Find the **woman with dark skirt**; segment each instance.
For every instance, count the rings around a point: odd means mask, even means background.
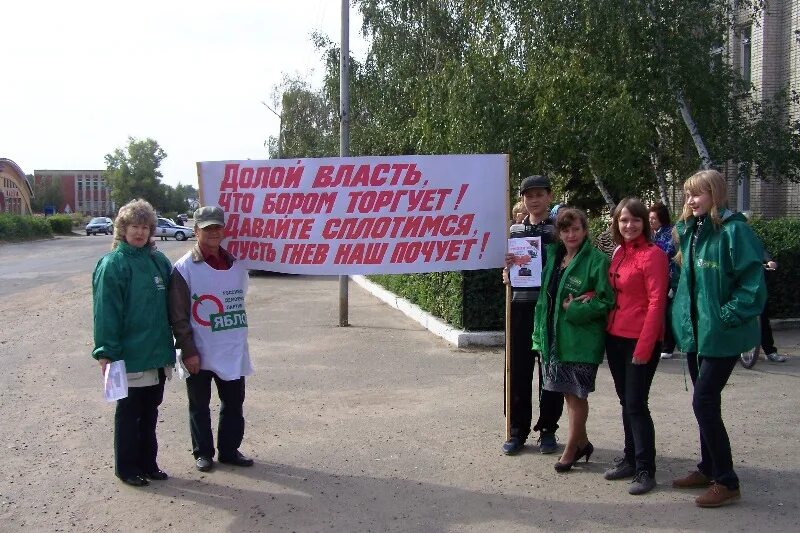
[[[544,370],[543,389],[564,394],[569,416],[569,430],[567,443],[554,469],[559,472],[568,472],[576,462],[583,458],[588,462],[594,448],[587,435],[586,426],[588,415],[588,394],[594,391],[598,365],[602,361],[607,313],[613,305],[613,292],[607,279],[608,259],[604,254],[592,246],[588,236],[586,215],[578,209],[562,208],[558,214],[556,228],[559,241],[549,246],[543,276],[542,290],[536,308],[533,340],[534,348],[541,351]]]

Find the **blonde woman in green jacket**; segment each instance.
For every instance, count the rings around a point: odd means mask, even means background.
[[[696,469],[684,477],[672,480],[675,488],[707,488],[707,492],[694,499],[698,507],[718,507],[740,500],[739,479],[735,471],[730,442],[722,416],[721,394],[742,352],[755,346],[760,340],[759,316],[764,308],[767,296],[762,264],[763,252],[760,242],[742,215],[729,211],[726,180],[717,170],[704,170],[693,175],[684,183],[685,203],[682,215],[674,227],[679,243],[680,278],[672,309],[672,327],[679,349],[687,353],[687,363],[694,388],[692,405],[700,433],[701,460]]]
[[[543,272],[542,290],[536,307],[533,340],[534,349],[541,351],[544,369],[544,389],[564,394],[569,416],[569,436],[564,450],[554,469],[559,472],[567,472],[583,456],[588,461],[594,449],[585,429],[588,416],[588,394],[594,391],[597,368],[603,357],[607,314],[614,304],[614,294],[608,280],[608,257],[592,246],[588,236],[588,225],[586,215],[578,209],[567,208],[560,212],[555,223],[559,242],[549,245],[546,265]]]

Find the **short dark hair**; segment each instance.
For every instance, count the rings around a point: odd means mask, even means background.
[[[587,215],[582,210],[575,208],[568,208],[564,207],[559,210],[556,220],[555,225],[559,232],[568,228],[573,225],[576,221],[580,222],[583,229],[588,231],[588,222]]]
[[[619,202],[614,211],[612,227],[612,233],[615,243],[622,244],[623,238],[619,229],[619,219],[624,208],[627,209],[631,216],[642,219],[643,225],[643,234],[648,241],[651,239],[651,227],[650,227],[648,210],[638,198],[632,197],[627,197]]]
[[[649,211],[656,214],[659,221],[662,226],[666,226],[671,224],[671,219],[669,211],[667,207],[663,203],[659,202],[656,202],[650,206]]]

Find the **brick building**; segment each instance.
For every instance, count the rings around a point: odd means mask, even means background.
[[[111,197],[111,188],[107,183],[104,177],[105,170],[34,170],[34,182],[37,187],[56,183],[60,183],[62,194],[62,204],[56,207],[57,212],[78,212],[93,216],[113,216],[116,212],[116,206]]]
[[[739,14],[739,26],[729,35],[729,57],[744,79],[754,85],[750,97],[762,101],[768,101],[781,91],[800,93],[800,0],[769,0],[755,22],[751,21],[744,12]],[[738,183],[736,162],[730,162],[725,170],[730,181],[729,186],[732,196],[732,205],[739,210],[751,211],[755,215],[767,218],[785,215],[800,216],[800,184],[764,182],[759,180]],[[791,101],[785,111],[787,120],[800,120],[800,104]]]

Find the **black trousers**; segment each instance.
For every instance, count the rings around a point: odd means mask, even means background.
[[[218,457],[222,459],[232,458],[242,443],[245,424],[243,414],[243,404],[245,397],[245,377],[230,381],[221,380],[213,371],[200,370],[198,374],[190,375],[186,380],[187,391],[189,403],[190,429],[194,457],[214,458],[214,442],[211,426],[210,406],[211,394],[211,381],[215,382],[220,402],[220,411],[217,436]]]
[[[157,460],[158,444],[156,434],[156,427],[158,416],[158,408],[162,402],[165,382],[164,372],[160,370],[159,383],[154,386],[129,388],[127,397],[117,401],[114,422],[115,473],[121,480],[158,469]]]
[[[777,349],[775,346],[774,339],[769,316],[769,307],[767,302],[760,317],[761,337],[761,346],[765,355],[768,354],[776,353]]]
[[[655,473],[655,435],[654,426],[648,404],[649,391],[660,359],[660,343],[656,343],[649,362],[644,365],[634,365],[631,359],[638,340],[606,335],[606,352],[608,364],[614,381],[615,388],[621,404],[624,435],[624,458],[630,464],[635,465],[636,472],[647,471],[652,478]]]
[[[539,416],[533,430],[540,431],[555,432],[558,428],[558,422],[563,412],[564,399],[563,394],[542,389],[542,378],[541,359],[539,353],[532,350],[532,339],[534,319],[535,302],[512,302],[510,321],[510,384],[511,406],[510,421],[511,435],[525,442],[531,430],[532,416],[532,385],[535,362],[539,360],[539,379],[538,384]]]
[[[740,357],[698,357],[696,353],[687,353],[687,363],[694,388],[692,405],[700,429],[701,461],[697,466],[700,472],[732,490],[739,488],[739,480],[733,468],[732,455],[729,438],[721,414],[721,393]]]

